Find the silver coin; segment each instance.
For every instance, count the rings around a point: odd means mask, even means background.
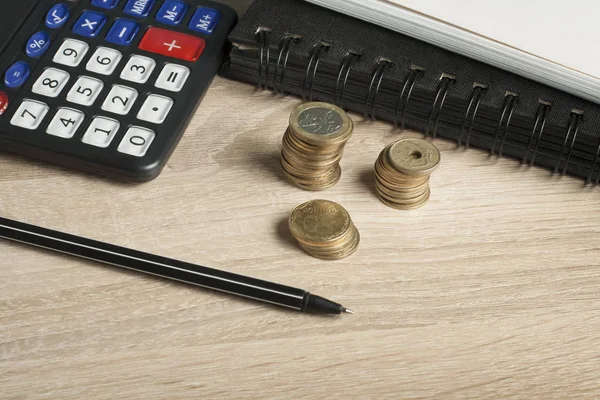
[[[298,124],[306,132],[314,134],[324,134],[322,135],[332,134],[340,130],[343,125],[343,120],[341,115],[334,110],[320,107],[316,107],[307,109],[301,112],[298,117]]]

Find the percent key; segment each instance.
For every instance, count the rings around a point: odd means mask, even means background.
[[[50,39],[49,35],[45,32],[42,31],[35,34],[31,37],[27,43],[26,49],[26,53],[29,57],[36,58],[40,57],[46,52],[50,45]]]

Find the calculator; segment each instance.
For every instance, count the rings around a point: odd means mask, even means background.
[[[12,0],[3,3],[0,23],[0,149],[119,180],[132,181],[150,181],[159,175],[177,145],[228,51],[227,36],[238,20],[236,12],[229,6],[210,0]]]

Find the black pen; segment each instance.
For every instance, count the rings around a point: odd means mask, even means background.
[[[304,290],[257,279],[154,255],[92,240],[31,225],[3,218],[0,218],[0,237],[10,240],[86,259],[187,283],[259,301],[293,309],[298,311],[325,314],[353,313],[352,311],[334,302],[312,294]]]

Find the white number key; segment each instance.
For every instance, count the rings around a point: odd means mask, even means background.
[[[120,77],[124,80],[142,84],[147,82],[154,69],[155,69],[156,63],[153,59],[146,57],[135,55],[133,55],[129,60],[127,64],[121,73]]]
[[[134,126],[131,126],[127,132],[118,147],[119,152],[137,157],[143,157],[147,152],[156,136],[154,132],[148,129]]]
[[[140,110],[137,116],[138,119],[157,124],[163,123],[167,117],[174,103],[173,100],[167,97],[150,94],[147,98]]]
[[[114,138],[119,129],[120,125],[118,121],[103,117],[96,117],[92,122],[88,128],[82,139],[82,142],[94,146],[104,148],[108,147]]]
[[[49,106],[44,103],[27,99],[25,99],[15,113],[11,120],[12,125],[31,130],[37,129],[40,125],[45,116],[49,110]]]
[[[105,100],[102,106],[102,110],[122,115],[126,115],[130,111],[138,96],[138,92],[134,89],[124,86],[118,85],[114,85]]]
[[[85,106],[89,106],[93,104],[105,85],[99,80],[85,76],[81,76],[76,82],[67,95],[67,101]]]
[[[89,49],[89,45],[87,43],[77,40],[70,39],[66,39],[61,46],[55,55],[54,54],[53,62],[64,65],[72,67],[77,67],[81,62],[85,56]]]
[[[50,123],[46,132],[51,135],[68,139],[73,137],[84,119],[84,114],[80,111],[68,108],[60,108]]]
[[[122,57],[121,52],[110,48],[103,47],[99,47],[91,57],[86,66],[86,70],[93,72],[103,75],[111,75],[115,70]]]
[[[57,97],[64,88],[70,78],[70,74],[61,70],[53,68],[47,68],[33,85],[32,92],[34,93],[53,98]]]
[[[178,92],[182,90],[190,74],[190,70],[186,67],[180,65],[174,64],[166,64],[156,81],[155,86],[159,88],[174,92]]]

